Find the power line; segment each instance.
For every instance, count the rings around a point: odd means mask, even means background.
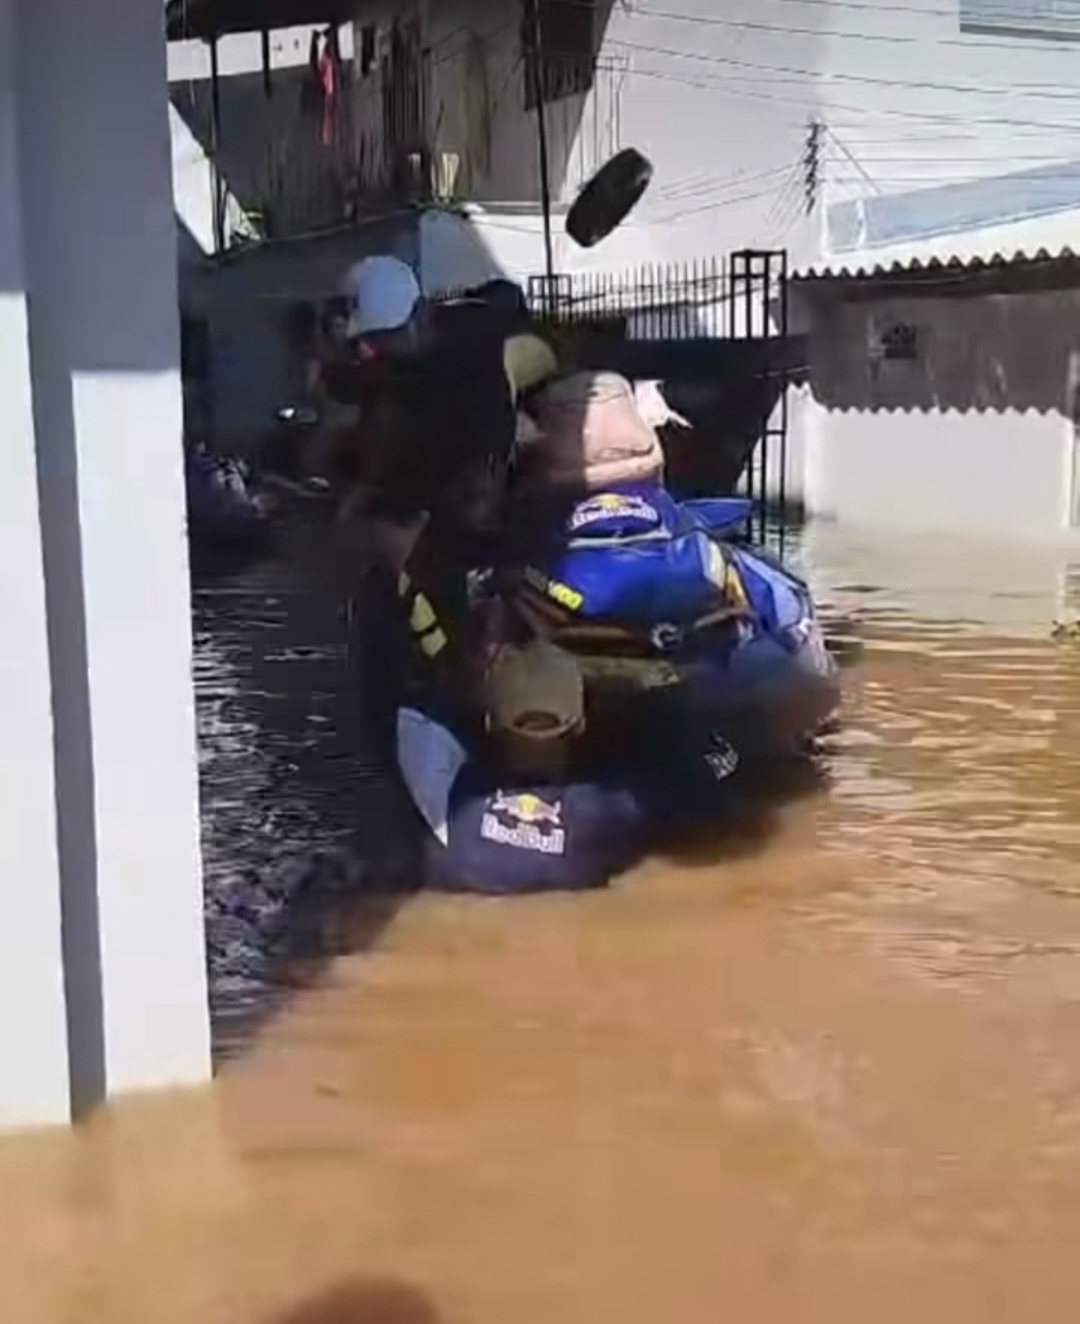
[[[854,32],[846,28],[798,27],[789,24],[770,24],[751,20],[731,19],[673,11],[654,10],[650,7],[639,16],[644,21],[663,21],[741,31],[754,31],[785,36],[797,36],[887,43],[897,45],[927,45],[927,36],[920,34]],[[785,3],[800,5],[823,5],[831,9],[848,9],[871,13],[902,13],[916,15],[921,19],[939,17],[957,20],[957,11],[908,5],[857,3],[853,0],[784,0]],[[997,40],[980,33],[971,33],[955,37],[935,37],[932,44],[969,50],[1004,50],[1016,55],[1017,39]],[[1048,53],[1061,54],[1063,38],[1033,32],[1023,40],[1043,40],[1046,44]],[[592,0],[559,0],[562,5],[593,9]],[[1080,43],[1080,27],[1075,38]]]
[[[744,68],[767,72],[781,73],[821,83],[838,81],[878,87],[889,87],[903,90],[940,91],[964,95],[979,95],[1001,98],[1020,92],[1026,98],[1077,104],[1077,94],[1039,91],[1039,85],[981,86],[885,78],[869,75],[831,71],[817,71],[777,65],[766,65],[703,53],[612,39],[611,44],[624,49],[714,65]]]
[[[786,97],[769,92],[734,87],[716,77],[709,81],[693,79],[664,70],[647,69],[634,66],[629,75],[655,78],[691,88],[712,91],[720,90],[731,96],[815,109],[819,111],[840,111],[856,117],[859,127],[865,127],[868,119],[891,118],[934,125],[974,125],[1047,130],[1080,136],[1080,116],[1074,124],[1004,116],[977,116],[956,112],[926,112],[883,106],[856,106],[828,99],[824,105],[819,98]],[[694,53],[674,52],[677,57],[704,59],[715,65],[729,65],[762,73],[786,73],[794,76],[782,81],[794,82],[799,86],[812,86],[819,77],[814,71],[784,69],[721,57],[695,57]],[[910,89],[921,89],[933,85],[910,83],[900,85]],[[647,53],[665,53],[643,45],[635,48]]]
[[[710,196],[716,193],[781,176],[787,176],[791,169],[790,164],[749,174],[738,172],[727,179],[713,173],[696,179],[692,175],[684,181],[676,180],[670,185],[650,190],[650,197],[668,202],[685,202]]]
[[[909,14],[924,19],[928,17],[942,17],[955,20],[957,16],[956,7],[947,8],[898,3],[878,3],[874,0],[781,0],[782,3],[792,4],[802,7],[823,7],[833,10],[837,9],[863,12]],[[706,24],[715,21],[705,17],[674,12],[662,13],[649,9],[649,16],[702,22]],[[587,4],[590,0],[563,0],[564,3]]]
[[[966,181],[926,173],[914,174],[870,172],[866,166],[873,164],[891,165],[910,164],[925,164],[939,167],[974,168],[975,178],[980,178],[979,166],[1000,165],[1003,157],[1012,163],[1028,161],[1050,164],[1062,161],[1060,155],[999,152],[992,156],[962,155],[956,154],[946,157],[940,155],[866,158],[855,155],[847,143],[840,139],[830,125],[827,130],[831,145],[835,146],[858,175],[878,193],[884,187],[918,185],[927,188],[939,188]],[[1035,192],[1054,192],[1058,186],[1054,180],[1029,180],[1024,183]],[[703,86],[709,89],[726,88],[726,84],[717,82],[702,84],[690,82],[689,86]],[[635,69],[630,73],[652,76],[655,71]],[[675,82],[685,82],[673,75],[656,75]],[[754,93],[756,97],[768,100],[773,98],[767,93]],[[836,180],[834,175],[834,183],[844,187],[845,180]],[[827,159],[835,163],[835,157],[830,155]],[[686,197],[694,190],[687,188]]]

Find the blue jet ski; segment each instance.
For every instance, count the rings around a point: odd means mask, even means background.
[[[602,740],[610,745],[612,735],[645,734],[651,745],[718,741],[744,764],[799,754],[835,713],[840,696],[836,664],[827,651],[807,584],[763,550],[740,539],[753,505],[740,497],[679,501],[662,487],[651,485],[597,493],[572,505],[510,573],[504,595],[526,627],[576,654],[583,671],[594,711],[611,716]]]

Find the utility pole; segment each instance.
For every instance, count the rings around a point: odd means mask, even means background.
[[[527,34],[526,53],[527,73],[536,110],[537,140],[545,254],[545,312],[553,312],[554,280],[554,268],[547,133],[544,93],[542,25],[540,19],[539,0],[523,0]]]
[[[820,182],[821,150],[824,128],[823,123],[815,118],[809,124],[803,158],[803,177],[805,210],[807,215],[813,214],[817,204]]]

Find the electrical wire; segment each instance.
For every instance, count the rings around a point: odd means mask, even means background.
[[[754,79],[752,88],[733,87],[730,80],[704,74],[691,78],[665,70],[647,69],[635,65],[630,71],[631,76],[648,77],[699,90],[722,91],[728,96],[795,106],[820,113],[840,111],[856,117],[855,123],[865,128],[867,121],[880,117],[936,125],[999,126],[1043,130],[1080,135],[1080,116],[1074,124],[1003,116],[978,116],[957,112],[925,112],[879,105],[869,107],[837,102],[830,98],[823,104],[820,98],[788,97],[760,89],[760,78]],[[713,57],[702,57],[715,64],[731,64],[761,72],[775,72],[775,67]],[[796,76],[787,80],[803,87],[813,84],[819,76],[810,71],[790,71]],[[916,90],[926,85],[912,83],[907,85]],[[641,47],[647,54],[654,48]],[[696,53],[689,53],[688,58],[694,58]]]
[[[781,65],[767,65],[694,51],[612,39],[610,43],[618,48],[710,65],[742,68],[768,73],[780,73],[794,77],[824,83],[835,81],[879,88],[885,87],[908,91],[936,91],[975,96],[1005,97],[1019,93],[1028,98],[1076,105],[1078,99],[1072,92],[1057,93],[1041,90],[1041,85],[1014,84],[1006,86],[969,85],[906,79],[884,78],[878,76],[837,71],[816,71]]]
[[[800,36],[909,45],[926,45],[926,34],[873,33],[818,27],[797,27],[791,24],[772,24],[749,20],[725,18],[650,8],[639,16],[647,22],[669,22],[729,30],[771,33],[782,36]],[[791,5],[827,5],[829,9],[851,9],[874,14],[891,13],[911,14],[925,21],[929,17],[948,18],[958,23],[958,9],[951,10],[887,4],[856,3],[848,0],[780,0]],[[998,40],[980,31],[966,33],[954,38],[938,36],[933,39],[935,46],[953,46],[966,50],[1005,50],[1016,54],[1016,40]],[[1044,30],[1025,30],[1023,40],[1038,40],[1046,42],[1049,51],[1075,40],[1080,42],[1080,20],[1074,33],[1049,34]],[[558,0],[561,5],[595,10],[594,0]]]

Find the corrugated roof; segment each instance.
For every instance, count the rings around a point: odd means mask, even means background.
[[[890,262],[852,266],[821,265],[804,267],[790,276],[793,283],[827,280],[878,280],[908,277],[947,277],[952,275],[973,274],[1006,268],[1027,268],[1065,263],[1080,263],[1080,254],[1066,246],[1052,250],[1041,248],[1030,253],[1019,250],[1011,253],[997,252],[988,257],[977,256],[941,258],[937,257],[898,259]]]

